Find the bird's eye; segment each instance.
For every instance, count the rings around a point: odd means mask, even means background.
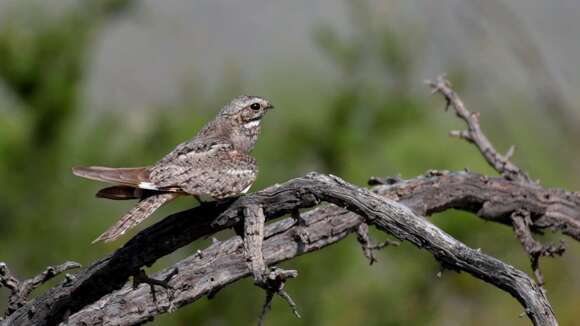
[[[253,110],[259,110],[261,107],[259,103],[254,103],[252,104],[251,104],[250,108]]]

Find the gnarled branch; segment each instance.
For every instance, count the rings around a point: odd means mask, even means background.
[[[473,113],[467,110],[459,96],[455,93],[451,87],[451,83],[442,76],[439,76],[436,81],[428,82],[434,92],[441,93],[447,101],[446,110],[451,106],[458,117],[466,122],[468,129],[463,131],[452,131],[450,135],[465,139],[474,144],[492,167],[506,179],[511,180],[519,181],[523,183],[534,184],[528,174],[521,169],[510,160],[513,155],[515,147],[512,145],[505,155],[500,155],[482,131],[479,122],[479,113]],[[539,284],[543,285],[544,281],[539,266],[539,256],[554,256],[554,254],[562,255],[565,250],[563,243],[558,246],[549,245],[543,246],[532,238],[530,226],[517,217],[522,214],[516,214],[512,216],[513,225],[517,236],[530,258],[533,271]]]
[[[305,223],[304,229],[309,235],[306,242],[295,236],[297,227],[294,219],[288,219],[268,225],[263,250],[265,260],[268,265],[289,259],[321,248],[344,238],[351,233],[356,233],[361,223],[369,223],[401,240],[409,241],[418,247],[427,250],[439,261],[450,268],[466,272],[510,293],[523,305],[528,316],[537,325],[557,325],[550,306],[542,290],[524,273],[478,250],[471,249],[417,215],[405,206],[361,188],[349,184],[335,177],[315,174],[311,174],[279,187],[277,193],[283,192],[285,196],[269,201],[271,207],[293,203],[300,206],[311,197],[337,205],[313,210],[303,215]],[[134,324],[149,320],[157,314],[165,312],[172,306],[179,307],[190,303],[213,291],[252,273],[247,264],[242,240],[236,237],[204,250],[199,257],[193,256],[181,261],[175,265],[182,272],[170,281],[177,292],[172,302],[163,297],[162,302],[154,304],[148,292],[143,289],[132,291],[128,286],[103,298],[86,309],[72,316],[70,320],[75,324],[96,325],[105,321],[111,324]],[[158,277],[163,277],[169,270],[161,272]],[[139,309],[135,307],[146,307],[149,309]],[[349,212],[338,207],[345,207]]]
[[[6,263],[0,261],[0,285],[8,289],[10,293],[8,300],[8,305],[6,315],[9,315],[28,302],[30,296],[34,290],[51,279],[67,271],[81,267],[81,265],[75,262],[68,261],[62,264],[54,266],[49,266],[41,273],[29,279],[20,282],[11,272]],[[66,282],[71,281],[68,278]]]
[[[479,112],[473,113],[467,110],[463,102],[451,87],[450,82],[443,77],[445,76],[440,76],[434,81],[428,81],[428,83],[433,90],[433,92],[437,92],[443,95],[447,102],[446,111],[450,106],[455,111],[456,115],[468,125],[468,130],[450,132],[450,135],[464,139],[471,143],[475,144],[488,163],[506,179],[532,183],[532,181],[526,173],[512,162],[509,160],[513,154],[514,146],[509,149],[506,155],[500,155],[481,129],[479,122]]]
[[[141,232],[110,256],[104,258],[81,270],[73,281],[65,286],[61,284],[40,296],[11,315],[10,320],[22,325],[33,324],[45,325],[61,321],[66,311],[74,313],[105,295],[121,288],[136,269],[153,264],[155,260],[203,236],[207,236],[241,221],[240,209],[251,204],[263,205],[266,218],[270,220],[300,208],[314,207],[321,200],[301,186],[304,179],[298,178],[237,199],[232,202],[221,205],[208,204],[172,215]],[[548,228],[558,230],[580,241],[580,195],[557,189],[545,189],[535,185],[511,181],[497,177],[489,177],[467,172],[449,172],[431,171],[424,176],[409,180],[388,180],[391,184],[376,184],[383,180],[374,179],[373,191],[387,198],[394,198],[420,215],[429,215],[453,208],[472,212],[483,218],[500,223],[510,224],[511,213],[524,207],[531,212],[533,225],[538,228]],[[330,206],[319,212],[333,216],[344,214],[338,207]],[[283,198],[293,198],[287,201]]]

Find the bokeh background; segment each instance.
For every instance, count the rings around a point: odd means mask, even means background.
[[[263,95],[278,108],[267,117],[255,154],[262,168],[253,190],[316,170],[337,175],[362,186],[370,176],[416,176],[430,169],[465,169],[494,175],[473,146],[446,136],[449,130],[464,127],[451,113],[444,113],[441,97],[431,96],[423,81],[445,71],[471,110],[482,112],[482,127],[501,151],[516,143],[515,161],[543,184],[573,190],[580,188],[580,41],[580,3],[576,0],[442,0],[438,1],[394,0],[287,1],[179,0],[154,1],[108,0],[0,0],[0,258],[20,277],[30,277],[48,265],[70,260],[86,264],[120,247],[128,236],[114,243],[90,245],[91,241],[130,207],[131,203],[97,200],[93,195],[100,185],[71,176],[70,166],[85,164],[132,166],[151,164],[177,144],[189,138],[229,100],[239,94]],[[512,297],[470,276],[447,271],[438,279],[439,266],[430,255],[407,244],[380,252],[378,264],[370,268],[354,238],[283,265],[298,269],[301,276],[287,285],[304,318],[297,321],[278,298],[267,321],[271,325],[528,325],[528,319],[518,317],[523,310]],[[212,301],[204,299],[177,312],[155,318],[154,325],[254,325],[265,296],[246,279],[221,291]],[[432,217],[433,222],[464,242],[530,273],[528,259],[508,227],[485,222],[466,213],[452,211]],[[580,287],[580,245],[566,238],[569,250],[563,258],[541,260],[550,298],[561,325],[577,325]],[[209,244],[203,240],[162,259],[152,268],[153,272]],[[194,205],[191,199],[182,199],[157,213],[149,225],[168,213]],[[0,308],[4,308],[6,291],[0,288]],[[540,237],[544,242],[557,238],[549,234]]]

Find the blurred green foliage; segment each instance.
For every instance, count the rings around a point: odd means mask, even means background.
[[[126,166],[149,164],[198,130],[228,98],[239,94],[244,82],[226,82],[215,97],[201,101],[193,85],[179,107],[161,108],[141,125],[139,133],[127,126],[136,122],[124,113],[101,113],[95,118],[88,117],[82,97],[87,67],[99,30],[112,19],[119,19],[133,6],[130,0],[77,2],[58,15],[45,15],[34,2],[14,6],[0,16],[0,79],[1,83],[0,126],[0,260],[6,261],[19,276],[31,276],[47,265],[73,259],[85,264],[115,249],[120,243],[90,246],[90,241],[128,208],[132,203],[96,201],[91,194],[100,186],[70,176],[70,167],[81,163]],[[448,129],[461,127],[451,116],[432,109],[442,107],[442,101],[409,91],[420,81],[410,79],[419,63],[422,42],[410,42],[401,35],[421,39],[416,30],[406,30],[376,20],[367,2],[350,1],[352,32],[348,37],[336,32],[332,26],[322,25],[314,31],[314,42],[339,71],[341,81],[329,88],[306,80],[285,84],[281,77],[261,94],[271,99],[279,110],[269,116],[255,154],[262,166],[256,189],[316,170],[339,175],[354,183],[364,184],[370,175],[412,177],[429,169],[464,169],[494,174],[471,145],[444,137]],[[518,318],[522,308],[508,295],[467,275],[444,272],[442,280],[435,277],[440,268],[430,255],[407,244],[383,251],[376,265],[369,267],[354,239],[284,264],[300,270],[300,277],[287,285],[304,318],[296,321],[282,301],[277,299],[267,322],[272,325],[451,325],[528,324],[527,320]],[[522,149],[515,158],[535,176],[571,189],[578,186],[556,152],[549,161],[546,157],[556,140],[519,131],[542,124],[533,117],[519,115],[518,100],[504,104],[521,120],[512,127],[508,118],[502,134],[498,134],[498,116],[483,114],[483,127],[502,149],[514,142]],[[222,290],[213,301],[203,300],[171,314],[157,317],[156,325],[254,325],[265,295],[247,279]],[[461,212],[448,212],[432,218],[434,222],[459,239],[520,268],[529,271],[527,259],[507,227],[484,222]],[[545,260],[543,265],[553,305],[563,325],[574,323],[577,305],[573,297],[580,289],[577,276],[580,247],[569,240],[570,251],[563,259]],[[208,244],[202,241],[161,260],[153,269],[158,269]],[[157,216],[192,205],[191,201],[183,200],[162,210]],[[465,80],[459,68],[451,80]],[[307,89],[321,89],[316,94]]]

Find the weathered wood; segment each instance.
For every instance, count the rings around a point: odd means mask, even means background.
[[[29,279],[20,282],[11,272],[5,262],[0,262],[0,286],[7,288],[10,293],[8,297],[8,304],[6,312],[6,317],[28,302],[33,291],[53,278],[67,271],[81,267],[81,265],[75,262],[68,261],[62,264],[54,266],[48,266],[44,271]]]
[[[200,238],[240,223],[242,216],[241,209],[251,204],[262,205],[267,220],[277,218],[298,208],[306,208],[316,206],[322,200],[316,196],[309,177],[292,179],[281,185],[272,186],[257,193],[248,195],[220,205],[208,204],[172,215],[141,232],[114,253],[80,270],[74,280],[50,289],[9,316],[8,321],[18,325],[57,325],[67,313],[74,313],[105,295],[122,287],[131,275],[141,267],[151,265],[158,259]],[[386,197],[397,199],[421,215],[428,215],[451,208],[467,210],[487,219],[508,224],[511,212],[521,208],[527,209],[532,215],[534,227],[556,229],[580,241],[580,198],[577,194],[555,189],[548,189],[494,177],[488,177],[466,172],[449,173],[445,172],[431,172],[426,176],[389,185],[379,185],[373,190]],[[340,214],[331,208],[326,208],[324,214]]]
[[[535,230],[547,229],[562,233],[580,241],[580,194],[576,192],[570,192],[556,188],[545,188],[535,184],[510,181],[500,177],[492,177],[466,172],[430,171],[423,176],[408,180],[392,179],[383,179],[372,178],[371,183],[376,186],[372,189],[377,193],[394,199],[411,208],[418,214],[427,216],[450,209],[458,209],[473,213],[480,218],[504,224],[511,225],[511,213],[523,209],[530,212],[531,223],[530,227]]]
[[[405,206],[384,197],[351,185],[335,177],[311,174],[299,180],[300,190],[288,192],[281,187],[272,195],[285,194],[280,200],[297,203],[305,196],[332,203],[337,206],[320,207],[302,215],[305,226],[294,225],[294,219],[288,219],[269,225],[266,229],[266,239],[263,245],[264,258],[268,265],[293,258],[321,248],[343,239],[350,233],[356,233],[361,222],[371,224],[401,240],[409,241],[420,248],[428,251],[446,267],[467,272],[513,295],[523,306],[527,314],[535,325],[558,325],[542,289],[524,273],[478,250],[471,249],[436,227],[427,220],[418,216]],[[181,272],[170,281],[175,290],[170,301],[169,296],[163,296],[156,304],[152,302],[151,296],[146,287],[133,291],[128,286],[105,297],[71,317],[70,321],[74,324],[96,325],[133,324],[149,320],[156,315],[190,303],[251,273],[247,263],[242,240],[237,237],[215,245],[198,254],[185,259],[156,276],[162,277],[176,266]],[[309,235],[305,238],[296,237],[297,229]],[[280,202],[269,201],[270,205],[275,206]],[[338,207],[345,207],[348,211]]]
[[[455,131],[451,131],[449,135],[463,139],[475,145],[488,163],[492,167],[505,178],[509,180],[520,181],[526,183],[533,183],[532,179],[528,175],[528,174],[511,161],[515,148],[513,145],[505,155],[500,154],[495,148],[491,142],[483,132],[479,122],[479,113],[469,111],[465,106],[463,102],[451,87],[451,83],[443,76],[439,76],[435,81],[429,81],[428,83],[434,92],[440,93],[445,99],[447,103],[446,110],[450,107],[455,111],[457,117],[464,121],[467,126],[467,130]]]
[[[253,275],[255,282],[262,284],[265,280],[266,266],[263,255],[262,248],[264,237],[265,217],[262,208],[256,205],[252,205],[244,208],[244,244],[249,267]]]

